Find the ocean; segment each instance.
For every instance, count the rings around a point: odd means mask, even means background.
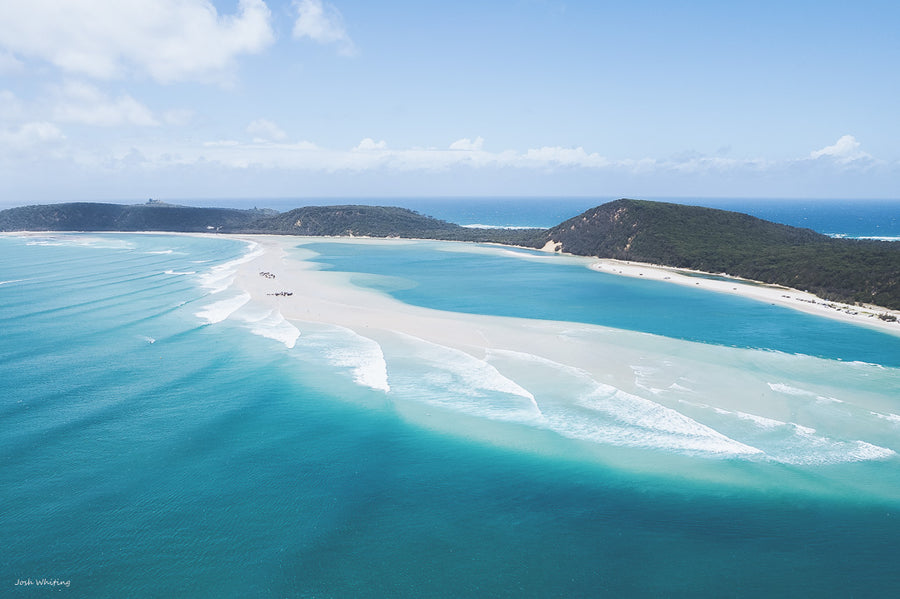
[[[459,313],[490,327],[502,322],[550,333],[575,347],[611,348],[612,353],[553,363],[535,345],[471,354],[405,335],[282,317],[251,299],[241,288],[239,270],[260,248],[230,237],[147,234],[72,234],[0,235],[0,582],[4,596],[35,596],[51,589],[76,597],[472,597],[891,596],[900,582],[893,560],[900,548],[900,336],[727,295],[592,271],[579,259],[476,244],[295,239],[287,259],[306,263],[319,275],[422,309]],[[577,199],[556,203],[434,200],[406,206],[465,225],[549,226],[600,202]],[[897,237],[898,203],[874,202],[848,219],[844,203],[829,203],[832,216],[800,203],[753,205],[759,215],[849,237]],[[303,282],[292,287],[302,301]]]

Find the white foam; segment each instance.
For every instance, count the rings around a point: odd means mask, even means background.
[[[870,414],[884,420],[894,423],[900,424],[900,415],[895,414],[891,413],[887,413],[887,414],[875,412],[870,412]]]
[[[134,244],[125,240],[112,237],[94,237],[77,234],[72,235],[50,235],[33,239],[26,244],[30,246],[54,246],[85,247],[103,249],[134,249]]]
[[[773,383],[767,383],[770,389],[776,392],[788,395],[797,396],[816,397],[817,394],[806,390],[797,388],[783,383]]]
[[[734,415],[739,419],[751,422],[761,428],[766,429],[774,429],[788,425],[788,423],[778,420],[743,412],[737,411],[733,412],[719,408],[711,408],[717,413],[723,415]]]
[[[524,226],[517,226],[497,225],[475,224],[469,224],[465,225],[460,225],[465,228],[488,229],[503,229],[522,230],[541,229],[544,227]]]
[[[386,392],[391,390],[388,380],[387,367],[381,346],[374,340],[360,335],[351,330],[340,327],[334,327],[342,330],[345,336],[351,336],[350,342],[331,347],[325,351],[325,355],[333,365],[351,369],[354,381],[359,385]]]
[[[713,429],[694,420],[675,410],[609,385],[597,381],[585,371],[531,354],[504,350],[490,352],[494,356],[505,356],[521,361],[533,363],[534,376],[541,376],[537,366],[551,368],[571,380],[561,383],[568,389],[578,389],[573,398],[555,398],[553,406],[547,405],[551,399],[538,395],[538,401],[551,429],[564,436],[612,445],[661,449],[694,455],[698,454],[721,457],[759,456],[763,453],[758,449],[730,438]]]
[[[585,407],[605,413],[617,421],[624,423],[637,430],[640,445],[647,443],[669,449],[674,449],[705,452],[716,454],[745,455],[761,455],[761,450],[732,439],[709,427],[696,421],[677,411],[654,402],[598,382],[596,390],[589,395],[581,398],[579,403]]]
[[[816,396],[816,402],[821,404],[836,403],[840,404],[845,402],[842,400],[836,398],[823,396]]]
[[[2,285],[14,283],[19,282],[25,281],[28,279],[14,279],[16,280],[12,280],[0,281],[0,285]]]
[[[238,310],[251,299],[249,294],[243,292],[243,294],[215,302],[206,306],[200,311],[195,313],[196,316],[206,321],[207,324],[212,324],[224,321],[232,314]]]
[[[742,420],[751,422],[761,428],[766,429],[776,429],[782,427],[788,427],[797,432],[807,435],[811,435],[816,433],[816,429],[791,422],[786,422],[740,411],[732,412],[718,408],[713,408],[717,413],[727,415],[733,415]]]
[[[401,343],[397,345],[390,344],[389,362],[398,366],[392,373],[392,387],[398,396],[437,405],[451,410],[497,421],[524,423],[532,425],[543,422],[543,416],[531,392],[501,373],[491,364],[466,352],[401,333],[394,333]]]
[[[161,250],[143,252],[146,254],[159,255],[166,255],[174,253],[174,251],[170,249],[166,250]]]
[[[169,275],[193,275],[197,273],[194,271],[187,271],[181,272],[170,269],[165,271],[164,270],[164,274]]]
[[[206,273],[199,276],[201,286],[207,289],[213,294],[219,293],[229,288],[233,283],[235,275],[237,271],[237,267],[258,257],[265,254],[265,249],[256,242],[247,242],[248,251],[240,257],[230,261],[213,267]]]
[[[735,421],[749,423],[753,428],[739,430],[737,423],[729,425],[727,420],[718,425],[730,430],[730,436],[744,438],[750,443],[764,451],[768,459],[775,462],[793,465],[821,465],[886,459],[896,454],[893,450],[859,440],[845,441],[819,434],[815,428],[738,411],[731,411],[700,403],[683,401],[682,403],[711,410],[720,415]]]
[[[285,319],[281,313],[277,310],[271,310],[258,318],[243,318],[249,325],[251,332],[257,335],[278,341],[282,343],[289,349],[293,348],[301,334],[299,329]]]
[[[822,465],[887,459],[897,454],[891,449],[878,446],[861,440],[847,441],[836,440],[799,430],[797,434],[804,442],[790,448],[790,451],[774,456],[777,461],[787,464],[802,465]]]
[[[881,447],[864,441],[854,441],[855,447],[847,455],[854,461],[884,460],[896,455],[896,452],[888,448]]]
[[[504,376],[494,367],[487,362],[462,351],[420,339],[411,337],[420,347],[417,357],[435,364],[446,370],[452,370],[466,386],[461,391],[476,389],[499,392],[522,397],[534,403],[535,399],[531,393],[512,380]]]

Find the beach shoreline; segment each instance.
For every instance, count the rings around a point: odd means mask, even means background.
[[[872,305],[854,305],[826,300],[808,292],[782,286],[717,274],[652,264],[582,256],[571,254],[559,254],[585,262],[587,267],[598,272],[693,287],[709,291],[736,295],[753,300],[781,306],[811,314],[875,329],[900,336],[900,311]],[[336,239],[351,242],[380,242],[382,238],[356,237],[296,237],[292,239],[311,240]],[[249,240],[269,237],[273,239],[285,241],[284,236],[250,235],[237,235],[233,237]],[[436,241],[400,238],[383,240],[391,242]],[[534,248],[523,248],[498,244],[483,244],[495,247],[534,250]],[[883,315],[897,319],[893,321],[882,319]],[[467,242],[448,242],[453,243],[471,243]]]
[[[731,276],[647,263],[574,255],[547,250],[547,253],[561,255],[585,261],[587,267],[598,272],[634,278],[639,278],[698,288],[714,292],[731,294],[869,328],[900,336],[900,311],[874,305],[865,304],[855,305],[826,300],[806,291]],[[357,237],[314,237],[262,234],[232,234],[148,231],[144,232],[128,232],[137,234],[178,235],[224,238],[260,243],[269,250],[275,245],[282,247],[300,241],[342,240],[346,242],[400,242],[437,241],[424,239]],[[30,236],[79,233],[88,234],[102,234],[110,231],[57,232],[47,231],[0,232],[1,235]],[[534,249],[500,244],[482,244],[501,248]],[[450,241],[446,243],[473,243]]]
[[[898,451],[891,445],[842,438],[835,440],[813,431],[831,426],[831,406],[848,404],[850,394],[841,376],[891,380],[897,372],[866,361],[832,361],[817,356],[712,344],[581,322],[463,313],[407,304],[385,292],[354,284],[354,274],[321,267],[314,248],[321,243],[401,244],[416,252],[419,241],[254,235],[224,236],[203,234],[207,238],[230,239],[245,248],[230,247],[228,258],[199,276],[199,285],[210,292],[191,310],[203,327],[225,321],[279,343],[284,351],[340,373],[339,385],[349,380],[369,399],[388,400],[401,417],[424,427],[471,437],[475,428],[484,442],[539,447],[538,451],[571,453],[570,438],[587,457],[647,472],[658,472],[658,454],[618,453],[617,448],[657,449],[680,456],[812,463],[883,459]],[[879,393],[852,394],[854,412],[877,429],[897,416]],[[564,255],[559,262],[586,268],[615,267],[618,275],[651,276],[642,266],[611,263]],[[554,257],[515,251],[520,260],[557,261]],[[674,280],[667,269],[654,273],[668,283]],[[481,426],[490,420],[505,423],[502,427]],[[782,433],[796,445],[783,446]],[[470,251],[493,252],[497,249],[480,247]]]
[[[854,305],[826,300],[811,293],[787,287],[724,275],[644,263],[607,259],[593,258],[590,268],[599,272],[689,286],[720,293],[728,293],[754,300],[782,306],[812,314],[876,329],[900,336],[900,311],[872,305]],[[897,321],[883,320],[881,315],[893,316]]]

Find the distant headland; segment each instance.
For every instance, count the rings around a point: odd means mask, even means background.
[[[670,203],[621,199],[591,209],[550,229],[485,229],[465,227],[433,218],[405,208],[357,205],[300,207],[286,212],[263,209],[200,208],[174,205],[154,200],[138,205],[79,203],[25,206],[0,211],[0,231],[146,231],[408,238],[498,243],[573,254],[647,263],[737,277],[808,291],[826,300],[875,305],[895,310],[900,309],[900,243],[869,240],[837,239],[809,230],[778,224],[737,212]]]

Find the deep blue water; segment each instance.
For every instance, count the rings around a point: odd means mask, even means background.
[[[335,340],[305,326],[296,348],[254,333],[236,318],[208,324],[197,314],[233,291],[212,291],[208,275],[246,252],[243,242],[160,235],[49,235],[32,238],[0,238],[0,596],[42,597],[48,589],[15,584],[20,580],[69,582],[59,594],[78,597],[426,597],[891,596],[900,582],[893,560],[900,549],[900,498],[868,491],[867,481],[897,481],[898,458],[818,466],[706,460],[657,452],[623,452],[615,465],[596,458],[591,444],[524,427],[460,416],[454,431],[422,426],[438,409],[358,385],[339,366],[326,366],[318,339]],[[658,321],[653,327],[681,326],[679,310],[651,319],[649,313],[671,303],[727,313],[730,299],[615,280],[566,263],[416,248],[416,260],[394,260],[393,279],[366,279],[413,302],[445,297],[447,309],[494,313],[515,303],[520,316],[585,319],[625,298],[645,314],[635,320],[626,313],[604,314],[613,323]],[[814,362],[824,378],[852,371],[845,403],[826,406],[820,418],[840,418],[854,396],[875,397],[886,417],[900,412],[893,390],[896,368],[860,367],[846,371],[826,360]],[[774,317],[761,305],[760,316],[705,342],[775,348],[813,323],[800,324],[790,333],[753,331]],[[375,265],[396,255],[396,249],[370,246],[363,252],[331,243],[330,264]],[[870,361],[886,366],[896,348],[866,331],[839,331],[831,321],[817,322],[836,340],[860,335],[883,348]],[[858,360],[857,341],[840,348],[810,334],[799,349]],[[657,462],[671,477],[628,468],[637,459]],[[585,300],[582,306],[554,301],[557,284]],[[896,439],[897,423],[869,416],[885,427],[872,442]],[[727,477],[756,477],[767,484],[752,488],[721,481]],[[694,326],[706,336],[718,334],[713,319]],[[537,297],[517,291],[538,282],[546,289]],[[518,445],[489,442],[503,434],[521,441]],[[791,400],[796,411],[813,409],[798,396]],[[796,362],[778,361],[782,377]],[[516,301],[498,302],[503,293],[515,295]],[[531,443],[557,451],[530,451]],[[578,283],[595,276],[604,284]]]

